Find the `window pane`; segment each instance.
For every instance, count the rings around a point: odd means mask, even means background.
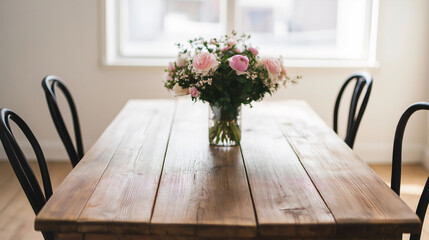
[[[260,46],[261,53],[272,54],[278,54],[279,50],[287,52],[286,57],[303,57],[311,49],[311,55],[314,57],[318,55],[324,56],[336,48],[337,24],[337,0],[284,0],[280,1],[272,0],[243,0],[238,2],[238,12],[239,14],[237,26],[240,32],[250,33],[256,46]]]
[[[123,59],[142,58],[150,59],[155,58],[167,59],[176,56],[177,50],[175,43],[182,43],[197,37],[203,37],[207,39],[220,36],[233,29],[240,33],[244,32],[252,35],[251,44],[258,49],[263,56],[276,56],[281,55],[288,59],[345,59],[362,60],[375,59],[374,47],[369,50],[370,46],[374,46],[375,32],[371,30],[371,24],[377,24],[371,19],[373,12],[372,6],[378,1],[366,0],[217,0],[111,0],[115,5],[116,12],[111,15],[118,16],[115,27],[118,37],[111,41],[115,43],[114,54]]]
[[[121,53],[127,56],[155,56],[160,57],[165,56],[169,56],[178,51],[174,44],[180,42],[185,42],[194,37],[203,37],[208,38],[218,36],[224,33],[223,23],[221,23],[221,0],[126,0],[122,6],[123,10],[121,25],[125,30],[124,37],[121,41]]]

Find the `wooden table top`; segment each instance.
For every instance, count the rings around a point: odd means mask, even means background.
[[[402,233],[419,232],[421,224],[417,216],[317,115],[304,101],[286,101],[254,104],[254,108],[244,108],[242,119],[242,141],[240,146],[226,148],[210,146],[208,142],[208,106],[201,103],[192,103],[190,99],[178,100],[130,100],[94,145],[56,191],[36,218],[35,225],[36,230],[56,232],[59,239],[228,239],[327,239],[399,239]]]

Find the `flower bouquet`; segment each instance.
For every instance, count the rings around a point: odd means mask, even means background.
[[[282,58],[260,58],[257,49],[248,45],[249,35],[244,34],[239,36],[234,32],[230,35],[226,35],[220,38],[214,38],[207,41],[202,38],[193,39],[186,44],[177,44],[179,52],[176,62],[170,62],[165,74],[165,87],[174,91],[177,96],[190,94],[193,101],[201,100],[210,104],[209,127],[209,138],[210,144],[226,146],[236,145],[240,142],[241,136],[240,122],[241,105],[262,100],[266,93],[271,94],[277,90],[281,85],[286,86],[287,82],[296,83],[300,76],[293,79],[288,77]]]

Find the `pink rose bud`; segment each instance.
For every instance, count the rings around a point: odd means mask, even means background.
[[[246,56],[240,55],[233,55],[235,56],[231,57],[228,59],[229,65],[232,69],[236,71],[237,75],[239,75],[244,74],[248,67],[249,61],[249,60]]]
[[[258,51],[258,50],[252,47],[249,47],[248,49],[252,54],[256,56],[256,54],[257,56],[259,52]]]
[[[241,53],[243,52],[239,49],[238,48],[234,48],[234,50],[235,52],[240,54]]]
[[[198,97],[200,93],[197,89],[198,88],[192,87],[190,88],[189,89],[189,95],[190,93],[192,97]]]
[[[221,48],[222,53],[223,52],[225,52],[229,50],[231,48],[227,46],[223,48]]]
[[[216,57],[214,54],[206,52],[198,54],[194,57],[193,64],[194,69],[199,73],[207,72],[212,69],[215,69],[218,65],[219,64],[217,60],[216,61]]]
[[[211,38],[210,41],[211,44],[215,45],[216,44],[216,40],[213,38]]]
[[[229,39],[228,41],[227,39],[227,45],[230,47],[234,46],[236,43],[237,42],[233,39]]]
[[[263,61],[265,62],[263,62],[266,69],[271,74],[277,75],[280,74],[281,70],[281,66],[278,60],[273,58],[268,58]]]
[[[171,71],[171,72],[176,70],[175,65],[175,63],[173,62],[169,62],[169,65],[168,70]]]

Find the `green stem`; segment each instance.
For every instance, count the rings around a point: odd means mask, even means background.
[[[217,132],[215,136],[216,138],[216,143],[218,144],[220,140],[220,135],[222,131],[221,132],[221,127],[220,123],[217,123],[216,125],[217,127],[217,131],[215,132]]]
[[[231,125],[231,130],[232,134],[234,137],[234,141],[236,142],[240,142],[241,136],[239,129],[236,123],[234,121]]]
[[[226,79],[228,79],[230,75],[235,71],[233,70],[232,70],[227,74]]]
[[[221,142],[225,143],[234,142],[239,143],[241,138],[241,136],[240,129],[235,120],[231,121],[216,121],[213,126],[209,129],[209,138],[210,142],[217,144]]]

